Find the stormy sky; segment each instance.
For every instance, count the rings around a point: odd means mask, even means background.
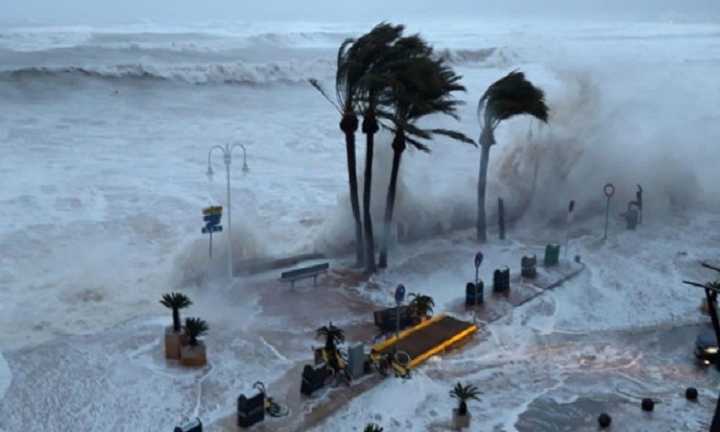
[[[720,0],[448,0],[441,2],[437,0],[369,0],[352,2],[345,0],[119,0],[2,0],[0,20],[7,20],[67,23],[105,23],[150,20],[173,22],[182,22],[202,20],[241,20],[245,19],[274,20],[289,19],[315,21],[344,20],[344,21],[439,17],[456,17],[473,18],[506,16],[511,17],[558,17],[591,19],[596,18],[631,18],[652,19],[674,17],[720,17]]]

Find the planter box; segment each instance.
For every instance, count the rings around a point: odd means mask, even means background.
[[[178,333],[174,331],[173,327],[172,325],[165,328],[164,344],[165,350],[165,357],[168,359],[180,360],[181,356],[181,349],[182,345],[187,343],[187,337],[184,332],[184,328]]]
[[[457,407],[453,411],[453,428],[456,430],[462,430],[466,428],[469,428],[471,420],[471,415],[469,412],[465,415],[459,415]]]
[[[181,351],[181,357],[180,361],[183,366],[192,367],[201,367],[207,365],[206,347],[203,341],[198,341],[198,346],[192,346],[188,344],[182,346]]]

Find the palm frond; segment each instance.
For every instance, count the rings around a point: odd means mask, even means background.
[[[190,339],[190,345],[197,345],[197,338],[205,334],[209,329],[207,322],[199,318],[186,318],[185,327],[187,334]]]
[[[524,73],[516,70],[511,72],[491,85],[482,96],[478,105],[478,116],[485,127],[495,128],[501,122],[514,116],[528,114],[545,123],[549,120],[549,109],[545,101],[545,96],[543,90],[537,87],[527,80]]]
[[[449,138],[475,146],[478,144],[473,139],[468,137],[464,134],[460,132],[451,130],[443,129],[430,129],[429,131],[430,133],[449,137]]]
[[[326,91],[317,79],[312,78],[308,80],[309,84],[313,87],[342,115],[342,110],[338,104],[330,98]]]
[[[160,303],[169,308],[174,309],[182,309],[188,307],[192,305],[192,301],[185,295],[181,293],[175,292],[164,294],[161,298]]]

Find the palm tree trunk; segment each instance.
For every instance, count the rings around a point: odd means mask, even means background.
[[[364,261],[364,253],[362,229],[360,214],[356,160],[355,149],[355,136],[354,132],[345,132],[346,144],[347,161],[350,196],[351,203],[355,225],[355,239],[356,261],[356,266],[362,266]]]
[[[393,162],[389,187],[387,196],[383,230],[382,243],[379,260],[379,268],[386,268],[387,264],[388,246],[393,216],[396,193],[397,182],[402,153],[404,149],[404,135],[400,131],[395,139],[403,141],[400,149],[396,149],[396,144],[393,145]]]
[[[372,175],[374,152],[374,136],[378,129],[376,121],[373,114],[367,114],[363,122],[363,131],[366,135],[366,153],[363,198],[363,216],[365,247],[365,267],[366,273],[371,274],[376,272],[375,249],[373,226],[371,212],[371,197]]]
[[[176,333],[180,332],[181,328],[179,310],[178,308],[174,308],[172,309],[173,317],[173,328]]]
[[[481,139],[481,158],[479,171],[478,188],[477,231],[477,240],[484,243],[487,239],[487,226],[485,206],[489,158],[489,154],[491,145],[485,140]]]
[[[710,428],[710,432],[720,432],[720,398],[719,398],[716,404],[716,406],[714,414]]]

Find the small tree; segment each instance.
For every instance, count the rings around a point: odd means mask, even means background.
[[[317,330],[317,337],[321,338],[325,338],[325,349],[330,352],[334,353],[337,352],[337,346],[344,343],[345,339],[343,330],[335,326],[330,322],[328,326],[323,326]]]
[[[434,299],[429,296],[415,293],[411,293],[409,297],[413,300],[410,301],[410,307],[413,313],[417,318],[421,319],[433,314],[433,307],[435,306]]]
[[[374,423],[371,423],[365,426],[364,432],[383,432],[384,430],[382,427]]]
[[[450,393],[451,397],[459,401],[458,412],[459,415],[467,415],[468,411],[467,406],[467,401],[471,400],[478,400],[479,391],[477,387],[473,385],[469,385],[463,386],[459,381]]]
[[[194,347],[198,345],[198,338],[206,334],[209,329],[207,322],[199,318],[187,318],[185,322],[186,331],[189,338],[189,344]]]
[[[180,309],[186,308],[192,305],[192,301],[185,295],[181,293],[173,292],[168,294],[164,294],[160,302],[162,304],[168,308],[172,309],[173,317],[173,328],[176,333],[181,331]]]

